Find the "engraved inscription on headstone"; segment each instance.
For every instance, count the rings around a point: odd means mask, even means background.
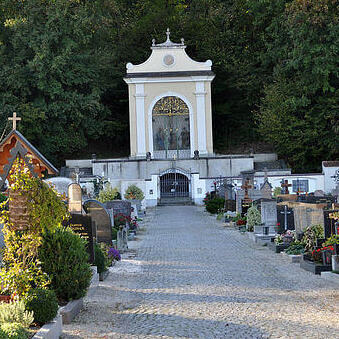
[[[82,212],[82,194],[81,187],[78,183],[73,183],[68,186],[68,205],[69,211],[70,213],[74,213],[81,214]]]
[[[94,263],[94,237],[95,231],[94,233],[92,221],[90,216],[86,216],[78,214],[72,214],[70,219],[67,225],[68,226],[77,234],[79,234],[82,238],[86,240],[87,244],[86,248],[90,258],[90,263]]]

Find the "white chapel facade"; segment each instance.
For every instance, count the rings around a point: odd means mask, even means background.
[[[213,152],[211,93],[211,83],[214,77],[211,67],[213,63],[209,60],[202,62],[194,61],[186,54],[184,40],[179,43],[175,43],[170,40],[170,33],[167,29],[167,39],[164,43],[156,44],[154,39],[151,48],[152,52],[150,56],[144,63],[138,65],[126,64],[127,72],[124,80],[128,84],[129,98],[130,136],[130,158],[143,159],[148,155],[153,159],[186,158],[193,158],[195,152],[201,156],[211,156]]]
[[[291,175],[291,170],[280,166],[276,154],[239,154],[225,155],[215,154],[213,150],[211,86],[214,78],[211,61],[198,62],[191,59],[186,53],[186,47],[183,39],[179,42],[171,42],[168,29],[166,42],[157,44],[153,39],[150,57],[143,63],[136,65],[127,62],[124,80],[128,86],[129,100],[130,146],[130,156],[125,158],[66,160],[66,167],[70,173],[78,166],[83,173],[91,173],[80,178],[80,183],[90,192],[93,188],[93,179],[98,180],[102,178],[110,182],[112,187],[117,187],[123,196],[128,186],[134,184],[143,190],[145,197],[144,206],[154,206],[169,199],[185,200],[197,204],[202,204],[206,193],[213,190],[215,181],[226,180],[233,196],[240,188],[245,176],[251,175],[254,179],[253,185],[259,187],[265,177],[264,168],[268,167],[267,174],[274,187],[279,185],[280,180]],[[309,178],[310,182],[323,181],[321,173],[318,178]]]

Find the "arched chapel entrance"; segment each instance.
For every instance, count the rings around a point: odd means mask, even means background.
[[[179,172],[174,169],[160,176],[160,198],[163,199],[174,198],[172,199],[179,198],[190,198],[190,182],[189,177]]]
[[[172,158],[174,157],[181,158],[190,156],[190,113],[187,104],[180,98],[176,96],[165,96],[156,102],[152,110],[153,149],[155,158]]]

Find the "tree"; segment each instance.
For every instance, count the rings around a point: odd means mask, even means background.
[[[295,171],[304,171],[319,170],[321,160],[338,158],[339,107],[338,72],[339,29],[338,20],[338,5],[336,1],[328,0],[317,1],[313,0],[295,0],[286,7],[284,26],[288,34],[288,47],[281,50],[280,61],[275,65],[273,81],[265,87],[265,94],[262,101],[258,118],[260,131],[266,139],[274,144],[279,154],[285,158]]]

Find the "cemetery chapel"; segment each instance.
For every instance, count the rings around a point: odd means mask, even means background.
[[[202,204],[206,193],[213,190],[213,183],[220,178],[231,181],[231,185],[241,187],[244,181],[244,173],[252,173],[264,180],[264,163],[268,168],[268,175],[290,175],[291,171],[281,166],[275,154],[215,155],[213,149],[211,86],[215,75],[212,70],[212,61],[197,62],[187,55],[184,39],[179,42],[171,42],[169,29],[167,29],[165,42],[157,43],[153,38],[150,57],[143,63],[135,65],[130,62],[126,64],[126,73],[124,80],[128,86],[129,98],[130,142],[130,154],[129,158],[108,159],[66,160],[66,168],[73,169],[77,167],[90,174],[87,179],[84,175],[80,182],[90,190],[90,184],[95,176],[106,179],[123,194],[131,183],[142,189],[145,195],[145,206],[156,206],[159,202],[171,199],[198,204]],[[230,189],[229,199],[234,198],[234,190]]]

